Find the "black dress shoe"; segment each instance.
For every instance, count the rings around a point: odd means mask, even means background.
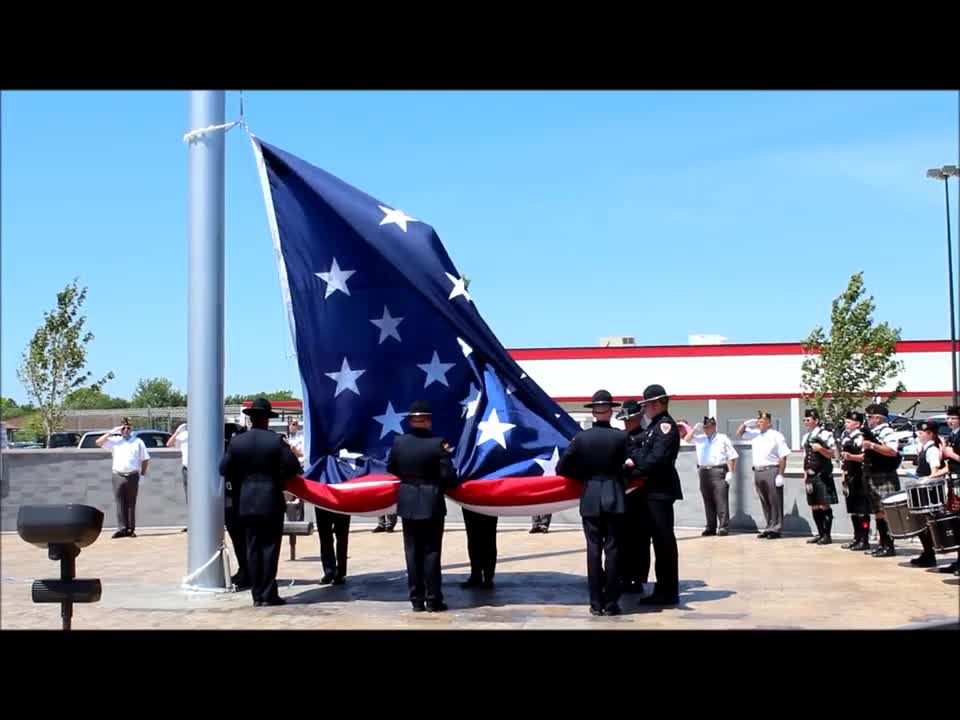
[[[817,545],[827,545],[832,544],[832,538],[828,535],[820,537],[817,541]]]
[[[960,567],[960,563],[955,562],[951,564],[938,570],[939,573],[948,574],[957,572]]]
[[[126,532],[123,530],[118,530],[112,535],[112,539],[116,539],[121,538],[126,536]]]
[[[603,609],[600,609],[592,607],[590,609],[590,614],[594,616],[602,616],[605,614],[604,613]]]
[[[184,527],[181,532],[184,533],[188,532],[188,528]]]
[[[727,528],[720,528],[717,532],[718,537],[719,536],[726,536],[730,533],[729,532]]]
[[[765,539],[768,537],[769,533],[768,531],[761,531],[757,536],[758,539]]]
[[[772,532],[767,533],[766,538],[767,539],[779,539],[782,535],[778,532],[774,532],[770,531]]]
[[[344,585],[345,583],[345,576],[341,575],[335,576],[332,582],[333,585]]]
[[[892,557],[896,555],[895,548],[889,545],[887,546],[880,546],[871,554],[875,557]]]
[[[248,579],[238,574],[231,577],[231,583],[238,589],[250,589],[251,585]]]
[[[448,606],[442,601],[434,601],[436,602],[427,603],[427,612],[442,612],[448,610]]]
[[[136,533],[132,530],[128,530],[125,534],[126,537],[137,537]]]
[[[679,603],[678,597],[671,597],[655,594],[640,599],[637,603],[644,605],[675,605]]]
[[[478,588],[482,586],[482,579],[479,577],[470,576],[466,582],[461,583],[461,588],[467,589],[474,588]]]
[[[377,525],[372,531],[374,533],[379,533],[387,531],[386,527]]]
[[[807,544],[820,544],[820,540],[821,540],[823,536],[821,535],[817,535],[806,541]]]
[[[412,602],[412,608],[414,612],[424,612],[426,609],[425,603],[421,601],[422,602]]]
[[[700,535],[704,537],[709,536],[713,536],[717,535],[716,530],[706,529]]]
[[[622,611],[618,604],[611,604],[604,608],[603,613],[606,616],[613,616],[620,615]]]
[[[915,567],[921,567],[925,568],[934,567],[937,565],[935,554],[928,554],[924,553],[917,557],[910,560],[910,564]]]
[[[327,573],[319,580],[320,584],[331,584],[333,581],[335,576],[331,573]]]
[[[391,533],[393,533],[395,529],[393,526],[390,526],[386,528],[386,532]]]
[[[530,534],[536,534],[541,532],[541,530],[540,526],[533,526],[529,531]]]
[[[281,606],[287,604],[285,600],[281,597],[277,597],[267,601],[261,601],[260,606]]]

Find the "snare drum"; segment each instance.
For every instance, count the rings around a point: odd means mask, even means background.
[[[927,521],[935,551],[940,553],[951,552],[960,549],[960,513],[953,514],[938,514]]]
[[[885,514],[891,536],[896,539],[901,539],[915,537],[924,531],[927,527],[927,517],[912,513],[908,508],[908,501],[907,492],[903,491],[887,496],[882,502],[882,509]]]
[[[947,500],[948,482],[945,477],[931,478],[909,479],[904,484],[907,495],[907,501],[909,512],[919,514],[926,514],[943,510]]]

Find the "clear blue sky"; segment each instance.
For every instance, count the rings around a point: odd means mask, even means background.
[[[861,269],[881,319],[900,327],[905,339],[948,338],[943,186],[923,177],[928,167],[958,162],[958,96],[947,92],[244,92],[246,118],[253,132],[436,228],[458,268],[473,278],[470,290],[482,315],[506,347],[590,346],[603,335],[633,334],[641,344],[685,344],[690,333],[719,333],[733,342],[800,341],[816,323],[828,323],[830,302]],[[2,396],[27,400],[15,374],[20,355],[58,291],[76,275],[90,289],[85,311],[94,334],[88,366],[96,374],[115,371],[107,392],[129,398],[140,377],[165,376],[186,391],[187,347],[186,131],[189,99],[187,92],[4,92],[2,107]],[[258,178],[249,142],[239,127],[227,134],[226,393],[289,388],[300,392]],[[238,117],[238,93],[230,92],[226,117]],[[951,208],[957,233],[957,182],[951,180]]]

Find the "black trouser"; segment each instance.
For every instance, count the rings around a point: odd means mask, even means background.
[[[620,554],[620,565],[622,569],[622,580],[631,583],[647,583],[651,559],[650,554],[651,537],[646,508],[646,495],[643,490],[635,489],[626,495],[626,514],[621,531],[622,539]]]
[[[185,503],[189,504],[188,495],[188,471],[187,466],[182,466],[182,477]]]
[[[729,486],[725,479],[727,467],[702,467],[698,468],[701,495],[704,503],[706,522],[706,530],[713,531],[720,529],[727,530],[729,525],[729,516],[728,512],[729,500]]]
[[[587,544],[587,566],[590,602],[591,609],[602,610],[618,603],[620,596],[620,583],[619,550],[621,530],[625,519],[624,515],[603,514],[595,517],[581,517]]]
[[[126,530],[131,532],[135,530],[135,512],[138,493],[140,474],[136,472],[129,474],[122,474],[114,472],[112,476],[117,512],[118,531]]]
[[[679,594],[678,567],[678,549],[674,531],[674,500],[669,497],[654,495],[647,498],[648,520],[654,545],[656,582],[654,594],[665,598],[677,598]]]
[[[422,520],[404,520],[402,524],[410,600],[415,603],[426,602],[440,602],[443,598],[441,586],[441,555],[445,518],[441,516]]]
[[[236,576],[242,582],[238,584],[246,584],[250,581],[247,569],[246,531],[241,522],[235,510],[235,501],[228,499],[224,509],[225,525],[232,542],[238,566]]]
[[[494,575],[497,556],[497,533],[498,517],[474,512],[464,508],[463,517],[466,529],[468,554],[471,567],[470,577],[482,581],[491,582]]]
[[[247,570],[254,602],[269,602],[279,597],[276,579],[283,534],[284,514],[279,514],[274,517],[246,517],[242,518],[246,538]]]
[[[315,516],[320,541],[321,555],[321,561],[325,575],[342,577],[346,577],[347,571],[347,553],[351,515],[332,512],[316,507]]]

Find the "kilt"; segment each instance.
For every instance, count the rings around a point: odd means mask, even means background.
[[[832,473],[825,473],[817,475],[808,475],[805,481],[805,485],[807,501],[809,506],[826,505],[838,504],[838,497],[836,487]]]
[[[868,515],[873,511],[870,492],[867,483],[862,473],[849,473],[844,477],[843,484],[847,514],[856,515]]]
[[[875,473],[868,477],[868,483],[873,513],[883,511],[882,500],[892,494],[900,492],[901,488],[900,480],[896,470],[887,472]]]

